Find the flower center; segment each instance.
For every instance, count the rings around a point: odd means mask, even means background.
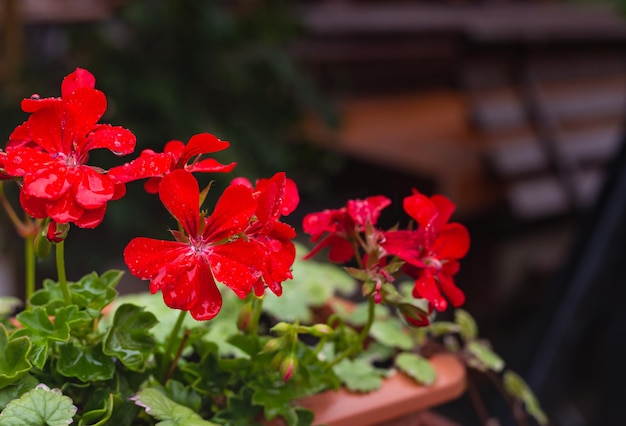
[[[427,257],[422,259],[424,263],[428,266],[433,268],[439,270],[442,268],[442,263],[439,259],[432,257]]]

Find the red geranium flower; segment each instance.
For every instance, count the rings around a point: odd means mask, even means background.
[[[264,254],[256,243],[247,240],[244,234],[257,205],[250,188],[243,185],[228,186],[218,201],[212,214],[205,218],[200,214],[200,194],[198,184],[192,174],[184,170],[175,170],[164,177],[160,185],[159,196],[163,204],[182,226],[184,233],[171,231],[177,241],[164,241],[142,237],[131,240],[124,251],[124,259],[131,273],[142,279],[149,279],[151,293],[161,290],[166,305],[174,309],[189,310],[196,320],[207,320],[216,316],[221,308],[222,300],[216,281],[229,287],[242,299],[251,291],[253,285],[261,276],[266,267]]]
[[[15,129],[10,138],[2,164],[7,175],[24,178],[19,201],[27,213],[36,218],[51,217],[56,223],[74,223],[80,227],[89,228],[95,227],[102,221],[108,201],[122,196],[125,190],[124,185],[108,176],[100,169],[86,165],[89,150],[105,148],[117,155],[130,154],[135,148],[135,136],[127,129],[97,123],[107,108],[104,94],[95,88],[95,77],[88,71],[78,68],[64,79],[61,86],[62,98],[41,98],[36,95],[22,101],[22,109],[31,114],[27,121]]]
[[[313,243],[320,241],[304,258],[309,258],[313,256],[323,248],[329,246],[330,248],[328,256],[329,260],[338,263],[348,262],[354,255],[352,241],[358,233],[365,229],[366,224],[375,225],[382,210],[390,204],[390,200],[383,196],[374,196],[361,200],[349,200],[346,207],[333,210],[325,210],[321,212],[308,214],[303,219],[303,230],[310,235]]]
[[[416,231],[398,230],[383,233],[384,238],[380,245],[390,254],[396,256],[407,262],[403,270],[416,279],[413,291],[414,297],[426,298],[437,310],[442,311],[447,308],[447,302],[441,295],[442,291],[456,308],[465,302],[465,295],[454,283],[453,278],[459,269],[458,260],[465,256],[469,248],[469,234],[464,226],[458,223],[448,223],[455,208],[454,204],[445,197],[438,195],[429,198],[414,190],[414,195],[404,198],[404,210],[420,225]]]
[[[264,253],[265,265],[262,276],[255,282],[254,289],[257,296],[264,294],[266,284],[273,293],[279,296],[282,294],[282,282],[293,278],[291,268],[295,259],[296,251],[292,240],[296,235],[295,230],[290,226],[279,221],[280,217],[288,215],[295,210],[299,201],[299,197],[296,184],[292,180],[287,178],[284,172],[279,172],[269,179],[258,180],[253,195],[257,203],[254,219],[245,232],[248,239],[259,245],[259,249]],[[252,188],[251,184],[247,179],[239,178],[232,181]]]
[[[230,146],[229,142],[223,141],[208,133],[201,133],[191,137],[186,145],[182,142],[177,140],[171,141],[166,144],[163,153],[157,153],[149,149],[142,151],[139,157],[131,162],[111,169],[108,174],[116,177],[119,181],[124,183],[143,178],[149,178],[143,186],[148,193],[157,193],[162,177],[173,170],[182,169],[192,172],[231,172],[236,164],[235,162],[225,165],[212,158],[200,158],[204,155],[221,151]]]

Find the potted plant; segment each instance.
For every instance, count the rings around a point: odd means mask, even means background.
[[[174,425],[331,424],[374,424],[455,398],[465,389],[464,365],[500,376],[509,398],[542,424],[546,419],[521,377],[503,371],[503,362],[478,335],[475,322],[467,312],[456,309],[453,321],[433,321],[437,312],[462,305],[465,297],[452,281],[469,246],[469,236],[464,226],[450,221],[455,205],[443,196],[428,197],[416,191],[405,198],[403,207],[415,224],[384,230],[377,227],[378,216],[391,201],[382,196],[348,201],[344,208],[307,214],[302,227],[316,246],[309,252],[294,243],[295,230],[280,220],[296,208],[299,200],[296,184],[281,173],[254,183],[237,177],[224,190],[210,212],[201,208],[210,188],[200,188],[194,173],[223,173],[232,171],[236,164],[222,164],[206,155],[226,149],[230,144],[206,133],[194,135],[188,142],[169,141],[162,152],[144,150],[134,159],[105,171],[88,162],[89,151],[103,147],[120,156],[134,152],[135,138],[130,129],[98,123],[107,108],[104,94],[95,88],[95,76],[79,68],[63,79],[60,98],[29,97],[21,102],[28,119],[14,130],[0,154],[1,186],[17,183],[23,220],[3,190],[0,201],[26,243],[25,305],[15,314],[16,299],[3,297],[0,307],[0,411],[0,425]],[[145,190],[157,196],[173,217],[170,240],[139,236],[129,241],[122,255],[131,275],[149,282],[150,292],[119,296],[116,287],[123,273],[117,270],[89,274],[72,282],[66,275],[65,243],[73,227],[95,228],[102,222],[108,203],[124,196],[127,183],[143,179]],[[341,396],[355,399],[370,410],[355,417],[335,416],[332,402]],[[49,256],[53,248],[58,276],[45,278],[39,289],[35,284],[35,259]],[[384,407],[384,416],[370,411],[387,385],[400,386],[399,399]],[[327,247],[330,263],[345,264],[343,268],[309,259]],[[451,367],[454,373],[447,377],[443,367]]]

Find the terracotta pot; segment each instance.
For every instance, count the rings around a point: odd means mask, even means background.
[[[430,359],[437,373],[437,378],[434,384],[427,386],[418,385],[408,377],[398,372],[385,380],[383,385],[379,390],[368,393],[354,393],[342,388],[337,391],[328,391],[300,400],[299,404],[315,412],[315,425],[339,426],[401,426],[454,425],[455,423],[426,411],[431,408],[458,398],[466,389],[466,369],[453,354],[438,354]]]

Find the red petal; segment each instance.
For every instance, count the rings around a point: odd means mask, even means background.
[[[237,163],[236,162],[232,162],[226,165],[221,163],[214,159],[210,158],[206,158],[198,162],[186,169],[192,172],[205,172],[222,173],[226,173],[232,171],[235,167]]]
[[[36,149],[25,147],[16,147],[14,148],[7,148],[7,155],[4,166],[8,174],[15,176],[23,176],[30,173],[35,173],[45,167],[49,164],[55,161],[51,155]]]
[[[106,175],[99,173],[92,168],[87,166],[79,166],[77,172],[79,173],[79,177],[75,183],[74,190],[75,194],[75,198],[78,204],[87,209],[91,209],[100,208],[110,200],[114,194],[114,185],[112,179]]]
[[[446,224],[450,219],[452,215],[456,208],[455,204],[447,198],[441,195],[433,195],[430,199],[437,209],[438,213],[438,220],[440,225]]]
[[[80,88],[95,88],[95,77],[88,71],[84,69],[80,68],[75,68],[77,69],[65,77],[61,85],[61,90],[63,98],[70,95],[75,91]]]
[[[160,184],[159,195],[163,204],[174,217],[181,223],[187,234],[194,237],[198,235],[199,222],[200,218],[199,207],[199,186],[192,174],[186,171],[179,169],[165,176]]]
[[[287,178],[285,185],[285,193],[281,207],[281,213],[283,216],[287,216],[295,210],[299,203],[300,199],[296,183],[291,179]]]
[[[422,260],[423,252],[422,248],[423,244],[423,240],[418,232],[414,231],[398,230],[400,231],[394,231],[384,232],[383,235],[384,239],[381,245],[387,253],[398,257],[416,266],[420,267],[424,266]]]
[[[209,320],[215,317],[220,311],[222,304],[222,298],[210,272],[200,275],[199,278],[201,283],[197,288],[198,293],[196,302],[192,307],[190,311],[193,318],[200,321],[205,320]]]
[[[62,103],[62,98],[39,98],[38,95],[34,95],[29,98],[23,99],[21,103],[21,107],[23,111],[28,113],[32,113],[41,109],[46,108],[55,108],[58,104],[59,108]]]
[[[130,272],[134,275],[141,279],[151,279],[157,276],[163,268],[169,266],[174,274],[190,268],[195,261],[195,256],[192,255],[189,245],[173,241],[165,241],[142,237],[132,239],[124,250],[124,260]]]
[[[92,130],[104,113],[106,109],[106,99],[103,93],[95,89],[84,87],[76,89],[71,95],[63,96],[64,105],[63,118],[62,127],[63,125],[63,140],[65,153],[71,150],[79,152],[87,151],[94,148],[85,146],[87,134]]]
[[[218,152],[228,148],[230,146],[229,142],[221,140],[209,133],[200,133],[192,136],[189,140],[184,149],[183,156],[179,159],[183,163],[187,163],[192,158],[198,155]]]
[[[47,214],[54,220],[59,223],[68,223],[77,221],[83,216],[85,209],[78,205],[75,200],[70,191],[69,191],[57,200],[49,202],[47,205]]]
[[[263,254],[254,243],[245,241],[240,239],[233,242],[213,247],[209,259],[211,269],[216,280],[231,288],[241,299],[245,298],[252,288],[252,286],[258,279],[264,266],[264,259]]]
[[[139,157],[132,161],[123,165],[114,167],[109,170],[107,174],[114,177],[119,181],[125,183],[140,179],[154,177],[159,177],[164,175],[170,171],[172,166],[170,155],[165,153],[156,153],[150,150],[143,150]],[[156,189],[153,193],[158,192],[158,183]]]
[[[415,285],[413,291],[413,296],[417,298],[424,298],[439,311],[444,311],[447,307],[447,301],[442,296],[436,283],[434,278],[428,269],[423,271],[423,275],[415,281]]]
[[[464,304],[465,300],[465,296],[463,292],[455,285],[452,279],[444,274],[439,274],[439,284],[441,289],[446,296],[450,301],[454,307],[458,307]]]
[[[85,210],[80,218],[73,222],[76,225],[81,228],[85,228],[90,229],[97,227],[103,220],[106,210],[106,205],[105,205],[98,208]]]
[[[386,196],[373,196],[363,200],[349,200],[347,204],[347,209],[348,213],[355,223],[364,226],[369,222],[371,225],[375,225],[380,215],[380,212],[392,202]]]
[[[451,223],[446,225],[439,230],[439,234],[431,250],[439,259],[460,259],[466,255],[470,246],[470,240],[469,233],[464,225],[457,223]]]
[[[414,194],[405,198],[403,204],[404,209],[420,226],[425,227],[429,225],[437,217],[438,213],[437,207],[435,205],[428,197],[414,190]]]
[[[93,130],[87,137],[85,150],[104,148],[109,150],[116,155],[125,155],[133,152],[136,144],[136,137],[131,131],[120,126],[113,126],[106,124],[99,124],[93,128]]]
[[[154,177],[146,180],[144,184],[144,188],[147,192],[151,194],[155,194],[158,193],[159,188],[162,178],[160,177]]]
[[[256,209],[256,202],[253,198],[251,189],[242,185],[231,186],[227,187],[219,199],[212,214],[207,218],[206,225],[203,235],[209,241],[217,242],[225,239],[244,231],[248,225],[250,218]],[[163,187],[163,183],[161,183],[161,188]]]
[[[164,149],[164,153],[170,155],[173,160],[173,164],[176,165],[181,158],[185,149],[185,144],[181,141],[177,140],[173,140],[166,143]]]
[[[73,177],[72,171],[66,167],[61,160],[42,165],[40,169],[33,173],[25,174],[23,182],[23,191],[30,196],[51,200],[57,199],[67,193],[71,186],[71,181]]]
[[[40,198],[30,196],[23,191],[20,191],[20,204],[24,210],[27,214],[34,218],[41,219],[48,217],[47,208],[48,201]]]
[[[265,226],[270,225],[280,217],[280,209],[282,205],[285,189],[285,173],[276,173],[272,178],[259,181],[256,188],[259,193],[257,197],[257,204],[256,215],[261,224]]]
[[[38,145],[51,154],[62,152],[69,155],[69,150],[65,150],[62,144],[62,137],[63,129],[62,129],[63,115],[60,103],[56,108],[44,108],[33,113],[27,121],[30,138]]]
[[[204,284],[204,281],[211,273],[202,273],[203,270],[209,270],[206,266],[203,268],[200,262],[191,269],[177,275],[171,275],[168,279],[167,284],[161,289],[164,301],[166,305],[174,309],[189,310],[197,303],[199,294],[199,287]]]

